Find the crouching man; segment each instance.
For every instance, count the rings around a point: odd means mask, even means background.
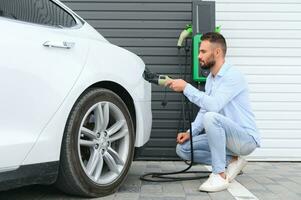
[[[245,159],[241,157],[252,153],[256,148],[260,146],[260,135],[256,127],[254,116],[250,104],[248,86],[243,74],[234,67],[225,61],[225,57],[227,48],[225,39],[220,33],[207,33],[202,36],[202,41],[200,47],[199,59],[201,67],[209,69],[210,73],[207,79],[205,87],[205,92],[199,90],[188,83],[181,79],[170,80],[166,82],[166,86],[177,92],[183,92],[186,97],[193,103],[197,105],[200,109],[192,125],[192,130],[194,158],[194,162],[212,165],[212,172],[208,179],[200,186],[199,190],[203,191],[212,192],[220,191],[226,189],[232,181],[247,163]],[[190,135],[189,130],[186,132],[179,133],[177,137],[177,154],[185,160],[190,160]],[[204,128],[206,134],[200,134]]]

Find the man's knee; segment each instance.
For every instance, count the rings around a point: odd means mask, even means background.
[[[216,123],[218,119],[218,116],[221,114],[214,112],[206,112],[203,117],[203,124],[205,128],[205,130],[209,128],[213,125],[216,124]]]
[[[186,143],[182,144],[177,144],[176,148],[176,152],[178,156],[182,158],[184,160],[190,160],[190,148],[188,149],[185,147],[188,145],[185,145]]]

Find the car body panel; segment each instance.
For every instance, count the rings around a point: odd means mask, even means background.
[[[5,135],[5,140],[0,140],[0,151],[1,167],[19,166],[27,154],[50,119],[54,114],[72,87],[82,70],[87,57],[88,47],[88,40],[66,34],[66,30],[19,22],[0,18],[0,26],[6,28],[1,30],[1,35],[6,39],[0,41],[1,48],[2,46],[0,68],[1,76],[0,83],[3,87],[0,90],[2,98],[0,98],[0,132]],[[43,44],[47,41],[61,42],[66,41],[74,43],[74,47],[70,49],[54,48],[44,47]]]
[[[137,121],[136,126],[136,141],[135,146],[139,147],[145,144],[149,140],[152,122],[151,105],[151,85],[143,79],[142,74],[144,70],[144,63],[138,56],[126,50],[109,43],[95,40],[90,44],[89,55],[86,64],[79,78],[66,99],[54,117],[43,132],[37,143],[23,163],[24,165],[37,163],[38,162],[55,161],[59,159],[61,142],[66,122],[73,105],[82,93],[88,88],[96,83],[103,81],[110,81],[118,84],[127,90],[133,99],[135,107]]]
[[[151,85],[143,79],[142,75],[145,66],[142,60],[134,54],[124,49],[111,44],[92,27],[59,1],[55,0],[57,4],[61,6],[76,18],[78,26],[70,28],[57,28],[17,21],[0,17],[1,35],[6,38],[0,42],[1,48],[0,73],[2,77],[0,83],[6,87],[1,88],[3,97],[0,101],[0,134],[5,140],[0,140],[0,159],[5,162],[0,163],[0,172],[14,170],[22,165],[26,165],[59,161],[60,157],[62,139],[67,120],[72,108],[78,99],[88,88],[97,83],[108,81],[119,85],[127,91],[133,100],[136,117],[136,139],[135,146],[139,147],[145,144],[150,138],[152,120],[151,107]],[[66,41],[75,43],[72,49],[47,48],[42,45],[47,41],[61,42]]]

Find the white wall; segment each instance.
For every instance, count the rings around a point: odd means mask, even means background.
[[[295,0],[223,0],[216,0],[216,25],[221,25],[222,34],[226,37],[228,44],[228,61],[233,64],[245,73],[250,86],[252,104],[258,126],[262,136],[262,148],[256,150],[249,158],[259,160],[301,160],[301,1]]]

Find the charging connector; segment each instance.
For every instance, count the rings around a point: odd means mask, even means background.
[[[186,27],[181,33],[178,39],[177,46],[179,48],[181,48],[183,44],[184,40],[185,40],[189,37],[191,36],[192,32],[192,26],[191,24],[187,24]]]
[[[169,76],[165,75],[160,75],[156,73],[152,72],[146,67],[143,75],[145,80],[146,80],[151,83],[162,86],[165,86],[166,81],[171,80],[172,80]]]
[[[171,78],[166,75],[159,75],[158,84],[158,85],[162,86],[166,86],[165,85],[168,80],[173,80]]]

